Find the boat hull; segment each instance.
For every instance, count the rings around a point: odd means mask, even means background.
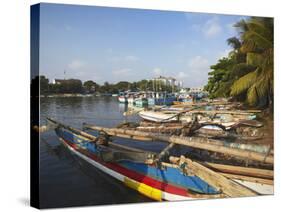
[[[118,99],[119,102],[122,103],[127,103],[128,101],[127,97],[121,96],[119,96]]]
[[[170,201],[179,200],[187,200],[195,198],[203,198],[218,197],[218,191],[196,176],[189,176],[182,174],[177,168],[165,167],[164,169],[160,169],[157,167],[131,161],[106,162],[99,158],[97,149],[95,149],[95,145],[85,139],[81,136],[76,135],[62,128],[57,128],[56,132],[62,142],[71,152],[107,174],[122,182],[127,186],[135,190],[152,199],[159,201],[166,200]],[[81,143],[86,143],[85,145],[81,145]]]
[[[167,98],[148,98],[148,104],[151,105],[172,105],[173,103],[176,99],[177,98],[171,97]]]
[[[135,99],[135,101],[134,102],[137,107],[144,107],[148,105],[148,100],[146,98],[142,98],[140,99]]]

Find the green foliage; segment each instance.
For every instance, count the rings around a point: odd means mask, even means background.
[[[205,88],[210,93],[210,97],[224,97],[231,96],[237,98],[243,98],[248,104],[253,105],[268,106],[272,105],[273,97],[273,36],[273,18],[261,18],[253,17],[248,19],[240,21],[234,25],[240,33],[239,39],[234,37],[227,40],[228,44],[234,49],[227,58],[220,59],[217,64],[210,67],[214,70],[208,73],[210,76],[208,82]]]
[[[49,79],[48,79],[44,76],[39,76],[40,90],[40,94],[43,95],[48,93],[49,91]]]
[[[91,80],[87,80],[89,81],[85,81],[83,84],[83,88],[84,87],[86,93],[94,93],[97,89],[98,91],[99,86],[98,84]]]

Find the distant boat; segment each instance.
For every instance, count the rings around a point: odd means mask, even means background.
[[[188,123],[192,121],[195,114],[197,114],[197,118],[199,123],[207,123],[218,124],[224,126],[227,130],[234,126],[241,122],[250,126],[259,124],[255,119],[256,115],[255,114],[241,111],[234,112],[228,111],[219,111],[215,112],[213,111],[195,110],[191,110],[187,112],[175,110],[168,110],[164,108],[160,111],[142,111],[137,114],[145,120],[159,123],[172,122],[179,121],[184,123]],[[212,118],[209,118],[211,114]]]
[[[124,92],[120,93],[118,97],[118,101],[121,103],[127,103],[128,101],[126,94],[127,93],[122,93]]]
[[[136,99],[135,98],[134,102],[137,107],[144,107],[148,105],[148,101],[147,98],[141,97],[140,97]]]
[[[140,93],[134,92],[131,92],[127,93],[127,99],[128,103],[132,105],[133,104],[135,103],[135,99],[138,98],[139,94]]]
[[[175,95],[169,93],[163,92],[152,92],[148,94],[148,104],[151,105],[172,105],[173,103],[176,99]]]

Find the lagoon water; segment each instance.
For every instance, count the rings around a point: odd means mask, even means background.
[[[51,131],[40,134],[40,204],[42,208],[95,205],[108,204],[134,203],[143,202],[151,202],[151,200],[131,189],[126,187],[120,182],[116,180],[80,159],[69,152],[60,142],[54,131]],[[56,98],[41,98],[40,103],[40,120],[42,125],[46,124],[46,116],[51,117],[64,123],[80,129],[83,122],[109,127],[113,127],[123,121],[135,121],[139,118],[135,116],[127,118],[123,117],[123,112],[127,110],[126,105],[119,103],[116,97],[60,97]]]

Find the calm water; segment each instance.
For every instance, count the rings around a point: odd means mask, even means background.
[[[89,164],[73,155],[62,145],[53,130],[41,134],[40,145],[40,199],[41,207],[60,207],[90,205],[113,204],[125,203],[150,202],[153,201],[133,190],[126,187],[120,182],[105,174]],[[119,104],[116,97],[75,97],[71,98],[41,98],[40,110],[41,112],[41,124],[46,124],[46,115],[62,122],[81,129],[82,123],[85,122],[103,126],[112,127],[123,121],[137,121],[137,117],[124,118],[123,112],[127,110],[124,104]],[[124,139],[119,142],[127,143]]]

